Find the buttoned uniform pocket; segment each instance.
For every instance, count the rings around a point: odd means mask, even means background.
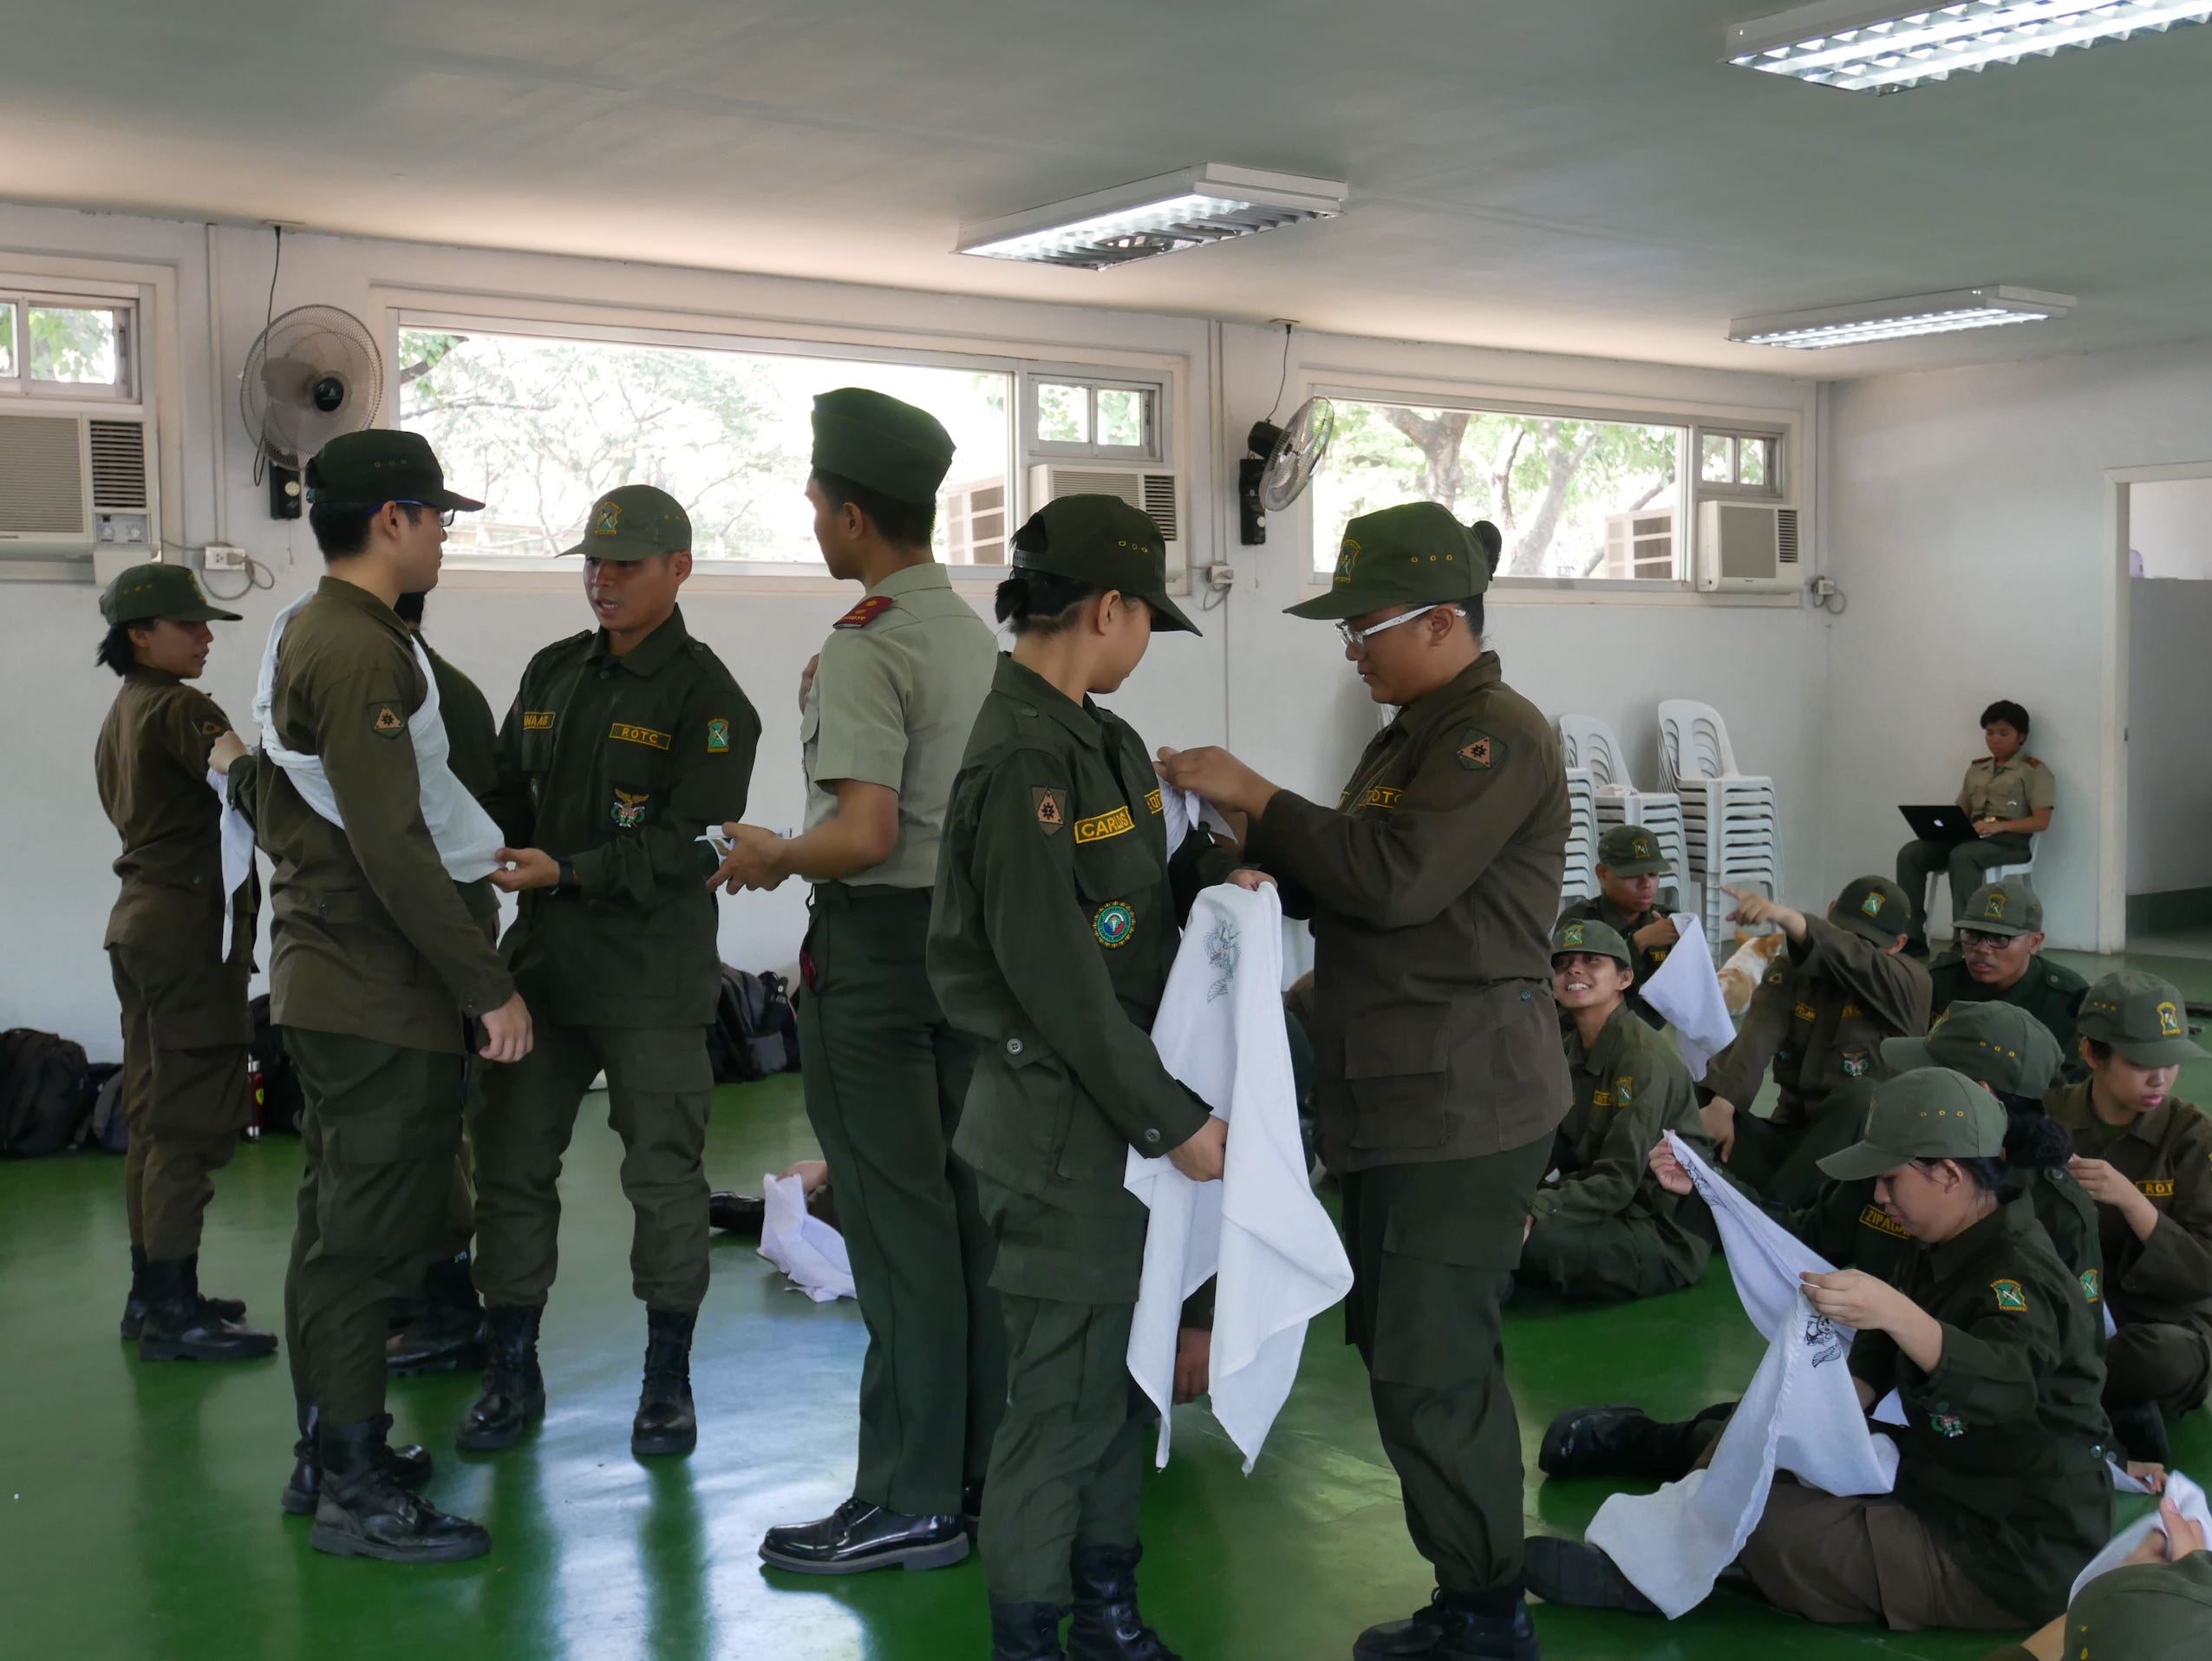
[[[1374,1319],[1369,1369],[1377,1382],[1431,1389],[1463,1388],[1494,1369],[1502,1281],[1519,1260],[1524,1210],[1505,1197],[1470,1193],[1466,1204],[1449,1210],[1430,1207],[1394,1209],[1387,1223],[1372,1295]]]
[[[421,958],[378,899],[364,890],[349,887],[294,888],[291,897],[295,910],[309,914],[364,982],[411,986],[423,983],[427,971]]]
[[[1157,914],[1156,903],[1165,874],[1132,828],[1086,845],[1079,842],[1073,855],[1078,895],[1096,944],[1106,951],[1111,969],[1115,958],[1142,935],[1148,938],[1152,929],[1171,926],[1171,920]]]
[[[1344,1075],[1355,1112],[1349,1141],[1354,1148],[1366,1150],[1432,1148],[1442,1144],[1449,1133],[1445,1095],[1447,1063],[1453,1035],[1447,1011],[1441,1008],[1393,1010],[1372,1015],[1345,1036]]]
[[[670,775],[669,759],[674,741],[671,731],[650,723],[617,718],[600,741],[598,769],[608,798],[597,810],[605,814],[609,829],[617,834],[637,832],[660,821],[665,812],[664,791]]]
[[[989,1169],[1016,1167],[1041,1177],[1056,1174],[1067,1139],[1077,1088],[1065,1063],[1026,1027],[980,1048],[962,1116],[956,1141],[973,1146],[974,1161]]]
[[[339,1256],[388,1257],[426,1243],[447,1203],[461,1124],[460,1057],[453,1057],[451,1093],[434,1089],[355,1094],[338,1104],[323,1103],[319,1115],[320,1148],[317,1208],[320,1252]]]

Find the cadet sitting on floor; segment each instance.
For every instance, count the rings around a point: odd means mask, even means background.
[[[1688,1139],[1709,1159],[1713,1150],[1699,1123],[1693,1084],[1671,1044],[1637,1019],[1626,1001],[1634,980],[1631,950],[1617,931],[1602,921],[1562,920],[1552,938],[1555,997],[1571,1023],[1565,1043],[1576,1102],[1556,1138],[1554,1176],[1535,1195],[1517,1274],[1518,1283],[1568,1298],[1610,1301],[1644,1297],[1693,1285],[1704,1268],[1709,1243],[1684,1224],[1678,1210],[1703,1205],[1666,1191],[1646,1164],[1647,1151],[1670,1128]]]
[[[2043,906],[2024,878],[1986,884],[1976,890],[1956,919],[1956,950],[1931,964],[1932,1014],[1938,1016],[1956,1004],[1997,1000],[2025,1010],[2045,1026],[2059,1044],[2069,1082],[2086,1076],[2078,1058],[2075,1018],[2089,984],[2081,976],[2043,955]]]
[[[1628,1008],[1654,1028],[1663,1027],[1666,1020],[1644,1000],[1642,991],[1680,938],[1669,914],[1659,903],[1663,897],[1672,902],[1672,893],[1661,894],[1674,873],[1654,834],[1643,827],[1623,824],[1608,828],[1600,839],[1595,874],[1602,892],[1596,896],[1570,904],[1560,912],[1560,920],[1595,920],[1617,932],[1633,950],[1634,982],[1628,995]]]
[[[2197,1661],[2212,1651],[2212,1553],[2207,1553],[2204,1532],[2170,1500],[2162,1502],[2158,1521],[2125,1562],[2091,1580],[2073,1600],[2065,1615],[2013,1647],[1993,1653],[1987,1661]]]

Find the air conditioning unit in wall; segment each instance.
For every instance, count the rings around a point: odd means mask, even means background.
[[[1695,556],[1697,588],[1707,592],[1797,592],[1805,586],[1799,541],[1798,509],[1773,504],[1708,500],[1699,504]]]
[[[159,539],[158,470],[152,422],[145,417],[8,410],[0,413],[0,561],[70,565],[122,556],[125,565],[154,558]]]
[[[1076,494],[1102,494],[1116,497],[1148,513],[1158,525],[1165,541],[1169,592],[1178,596],[1189,593],[1191,585],[1186,543],[1181,534],[1179,474],[1169,469],[1121,468],[1089,463],[1052,462],[1034,464],[1028,470],[1028,507],[1031,512],[1056,499]]]

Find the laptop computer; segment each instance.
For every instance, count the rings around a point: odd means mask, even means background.
[[[1901,805],[1899,808],[1917,838],[1953,847],[1980,840],[1967,813],[1951,802],[1935,806]]]

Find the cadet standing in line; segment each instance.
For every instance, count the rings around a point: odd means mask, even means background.
[[[2080,975],[2042,955],[2044,906],[2025,879],[2010,879],[1979,887],[1954,919],[1956,950],[1930,965],[1933,1015],[1939,1016],[1956,1004],[1997,1000],[2026,1010],[2053,1036],[2066,1059],[2069,1080],[2081,1077],[2074,1019],[2089,984]]]
[[[1077,495],[1048,503],[1019,529],[995,609],[1016,636],[977,717],[945,819],[928,946],[929,976],[949,1019],[981,1045],[955,1151],[975,1172],[982,1210],[997,1241],[992,1285],[1000,1295],[1009,1349],[1008,1403],[993,1446],[981,1533],[995,1661],[1058,1661],[1070,1604],[1072,1661],[1175,1661],[1139,1615],[1135,1577],[1148,1402],[1130,1378],[1126,1362],[1148,1220],[1145,1207],[1123,1185],[1128,1151],[1167,1158],[1195,1181],[1219,1178],[1228,1127],[1164,1069],[1148,1034],[1178,949],[1180,923],[1200,887],[1230,876],[1230,860],[1202,835],[1166,848],[1161,795],[1142,740],[1088,695],[1115,691],[1142,659],[1154,631],[1197,631],[1166,594],[1165,541],[1148,515],[1112,497]]]
[[[949,1154],[974,1062],[971,1043],[949,1025],[927,981],[925,955],[940,835],[954,778],[997,663],[993,636],[930,554],[936,494],[955,447],[928,413],[867,389],[845,388],[816,399],[809,495],[817,542],[832,577],[865,583],[866,596],[832,628],[803,698],[802,743],[809,795],[804,834],[789,840],[753,825],[727,827],[735,845],[715,875],[731,888],[771,889],[794,874],[812,884],[798,1017],[807,1114],[825,1156],[869,1340],[860,1386],[858,1460],[851,1494],[828,1518],[769,1529],[760,1555],[779,1568],[814,1574],[943,1566],[962,1560],[1005,1391],[1004,1330],[989,1282],[991,1252],[969,1172]]]
[[[1572,1095],[1550,984],[1550,931],[1558,904],[1569,820],[1563,767],[1550,723],[1502,681],[1498,657],[1482,645],[1483,597],[1499,543],[1494,526],[1461,526],[1438,504],[1419,501],[1354,519],[1346,527],[1330,592],[1289,611],[1334,621],[1371,698],[1400,707],[1396,721],[1371,742],[1334,808],[1278,788],[1217,749],[1163,755],[1164,777],[1250,821],[1245,854],[1283,883],[1286,912],[1312,915],[1315,945],[1315,1097],[1321,1153],[1343,1181],[1342,1226],[1357,1279],[1347,1305],[1347,1333],[1367,1366],[1382,1442],[1400,1475],[1413,1543],[1434,1566],[1439,1589],[1430,1607],[1361,1634],[1356,1658],[1533,1658],[1537,1642],[1523,1594],[1523,1477],[1517,1426],[1502,1369],[1501,1308],[1520,1256],[1523,1230]]]
[[[2030,835],[2048,829],[2055,801],[2055,780],[2039,758],[2023,754],[2029,729],[2028,712],[2016,702],[2000,699],[1984,710],[1980,722],[1988,754],[1967,764],[1955,802],[1972,820],[1980,838],[1954,846],[1918,839],[1899,848],[1896,876],[1910,905],[1910,950],[1916,955],[1926,955],[1926,893],[1930,876],[1948,871],[1954,919],[1968,913],[1970,897],[1990,867],[2027,860],[2031,852]]]
[[[501,734],[500,781],[491,808],[507,840],[493,883],[523,898],[501,954],[539,1012],[536,1046],[525,1063],[492,1072],[469,1126],[477,1160],[477,1285],[485,1299],[490,1356],[480,1393],[456,1434],[464,1450],[506,1448],[545,1410],[538,1331],[557,1266],[560,1204],[556,1185],[583,1095],[604,1069],[611,1122],[624,1146],[621,1182],[635,1212],[630,1262],[634,1292],[646,1308],[648,1340],[630,1446],[635,1455],[689,1453],[697,1439],[688,1363],[697,1311],[708,1285],[708,1187],[701,1163],[713,1079],[706,1038],[721,984],[715,902],[707,883],[714,863],[701,829],[742,814],[760,727],[754,710],[713,651],[688,633],[676,598],[692,568],[692,525],[681,506],[656,487],[630,484],[603,494],[590,509],[582,543],[584,592],[599,625],[543,649],[530,661]]]
[[[1669,914],[1658,906],[1664,881],[1674,874],[1654,836],[1644,827],[1623,824],[1608,828],[1600,838],[1596,869],[1601,894],[1570,904],[1560,914],[1560,920],[1595,920],[1618,932],[1634,951],[1633,977],[1626,1002],[1633,1013],[1653,1028],[1664,1028],[1666,1020],[1647,1003],[1641,993],[1680,938]]]
[[[512,1064],[531,1050],[531,1016],[456,886],[481,875],[497,835],[442,761],[443,730],[418,720],[434,690],[393,606],[401,593],[435,586],[447,516],[482,505],[447,489],[437,460],[420,435],[374,429],[336,438],[309,464],[310,522],[329,571],[276,642],[270,714],[251,784],[259,841],[275,864],[271,1012],[301,1079],[303,1174],[286,1292],[287,1336],[302,1435],[285,1508],[313,1510],[316,1549],[402,1562],[442,1562],[483,1554],[490,1537],[480,1525],[445,1514],[408,1490],[429,1475],[427,1457],[389,1448],[384,1403],[388,1299],[406,1292],[439,1244],[461,1129],[465,1017],[482,1023],[484,1060]]]
[[[1713,1154],[1699,1118],[1694,1087],[1674,1046],[1636,1017],[1627,1003],[1633,976],[1631,947],[1613,927],[1597,920],[1562,919],[1552,938],[1555,996],[1570,1023],[1564,1043],[1576,1102],[1560,1129],[1553,1161],[1558,1178],[1537,1190],[1517,1273],[1520,1284],[1572,1299],[1618,1300],[1647,1297],[1695,1284],[1709,1256],[1709,1241],[1677,1213],[1703,1205],[1667,1192],[1648,1166],[1649,1151],[1671,1129],[1710,1159]]]
[[[2108,1347],[2107,1408],[2132,1457],[2168,1463],[2166,1419],[2201,1407],[2212,1386],[2212,1117],[2171,1094],[2182,1063],[2207,1055],[2189,1036],[2183,996],[2172,984],[2141,971],[2121,971],[2090,987],[2076,1023],[2089,1078],[2052,1098],[2051,1111],[2076,1137],[2073,1174],[2097,1205],[2108,1301],[2117,1328]]]
[[[229,1163],[249,1115],[246,1059],[252,1030],[247,993],[256,935],[258,883],[251,874],[234,899],[223,891],[219,830],[223,805],[207,779],[244,753],[222,709],[189,683],[202,675],[213,638],[208,622],[240,618],[210,604],[189,569],[147,563],[119,574],[99,600],[108,629],[96,658],[123,679],[100,734],[95,760],[101,804],[123,843],[114,867],[122,885],[104,938],[121,1011],[124,1044],[122,1102],[129,1138],[123,1176],[132,1276],[121,1330],[144,1359],[233,1360],[271,1354],[275,1335],[244,1325],[244,1304],[199,1294],[197,1272],[203,1215],[212,1193],[212,1173]],[[232,926],[227,956],[221,943],[226,911]]]

